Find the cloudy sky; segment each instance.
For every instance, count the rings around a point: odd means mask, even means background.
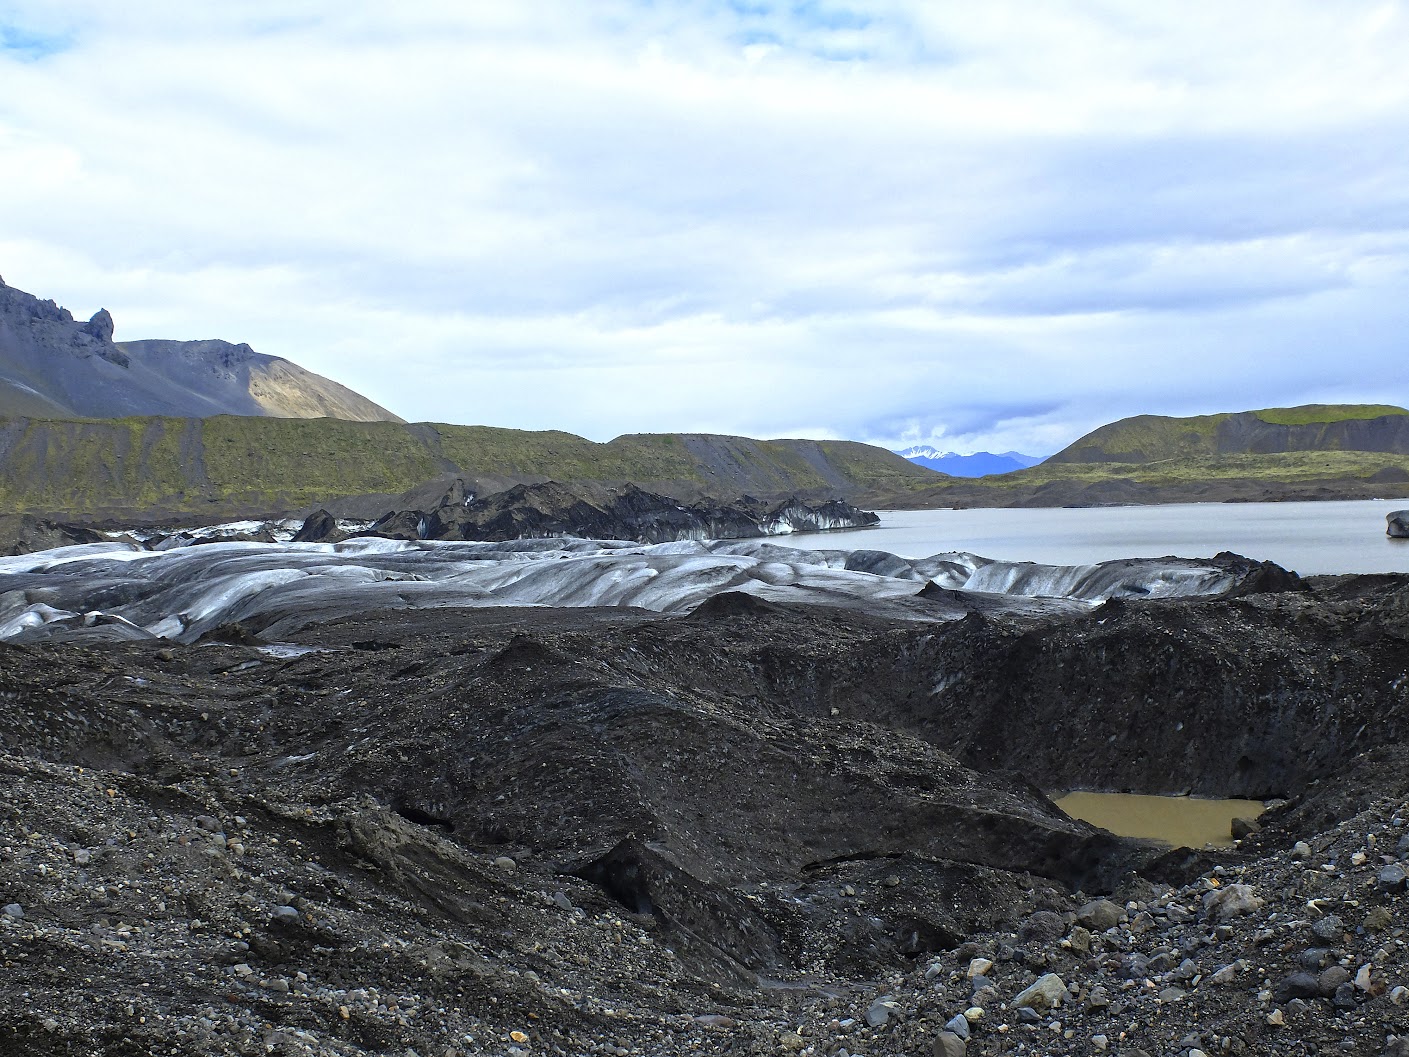
[[[1409,3],[1254,0],[1153,4],[1145,0],[794,0],[451,0],[195,3],[176,0],[0,0],[0,276],[85,316],[106,305],[124,337],[228,338],[337,378],[410,419],[565,429],[600,440],[631,431],[705,431],[1049,453],[1100,422],[1131,413],[1179,414],[1338,400],[1409,402]]]

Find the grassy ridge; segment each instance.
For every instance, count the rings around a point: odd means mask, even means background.
[[[202,490],[208,501],[256,506],[299,507],[326,496],[401,491],[438,473],[438,465],[431,452],[400,424],[387,422],[359,423],[330,419],[274,419],[223,416],[193,421],[200,434],[208,485]]]
[[[999,493],[1019,487],[1026,488],[1058,482],[1097,483],[1117,479],[1155,486],[1204,481],[1242,480],[1261,481],[1301,481],[1366,479],[1393,467],[1409,472],[1409,455],[1353,451],[1327,451],[1227,455],[1207,458],[1177,459],[1140,463],[1043,464],[1013,473],[954,482],[987,488]]]
[[[345,496],[406,491],[443,472],[496,479],[629,481],[719,491],[788,492],[860,496],[913,483],[932,483],[937,476],[879,448],[847,442],[773,441],[686,435],[625,435],[603,445],[563,432],[533,432],[478,426],[223,416],[205,419],[136,418],[92,420],[0,419],[0,502],[7,511],[61,514],[73,517],[118,517],[141,510],[215,515],[297,509]]]
[[[495,484],[524,480],[625,482],[677,493],[839,496],[878,506],[987,505],[1120,501],[1163,501],[1160,490],[1183,497],[1202,488],[1215,498],[1249,498],[1281,485],[1316,487],[1353,494],[1387,494],[1409,478],[1409,442],[1400,450],[1368,451],[1355,446],[1368,438],[1409,440],[1404,409],[1383,405],[1315,406],[1178,419],[1142,415],[1097,429],[1053,459],[1026,470],[980,479],[955,479],[923,469],[885,450],[854,442],[776,441],[699,434],[632,434],[599,444],[571,434],[442,424],[224,417],[204,419],[138,418],[91,420],[0,419],[0,506],[8,512],[34,512],[80,518],[125,518],[156,513],[217,517],[296,510],[346,496],[403,492],[446,472]],[[1293,450],[1226,450],[1244,438],[1262,445],[1271,440]]]
[[[1310,405],[1188,417],[1136,416],[1099,427],[1040,465],[1003,475],[965,481],[952,480],[912,489],[903,505],[990,506],[1273,499],[1389,496],[1409,493],[1409,411],[1392,405]]]
[[[1392,405],[1304,405],[1298,407],[1184,417],[1142,415],[1119,420],[1088,433],[1049,459],[1048,464],[1112,463],[1123,464],[1230,457],[1238,454],[1345,448],[1359,451],[1364,440],[1350,441],[1352,431],[1389,433],[1409,411]],[[1395,450],[1390,448],[1372,446],[1376,450]]]
[[[1309,498],[1387,498],[1409,495],[1409,454],[1339,450],[1228,455],[1134,463],[1099,462],[1054,464],[1048,463],[1007,474],[974,479],[949,479],[927,488],[913,488],[894,504],[900,507],[960,506],[1033,506]]]
[[[1052,457],[1048,462],[1141,462],[1147,459],[1194,458],[1213,455],[1216,451],[1217,428],[1231,415],[1214,414],[1181,418],[1145,415],[1123,419],[1092,431]]]
[[[1389,416],[1409,415],[1409,410],[1393,405],[1328,405],[1314,404],[1288,408],[1274,408],[1250,412],[1259,420],[1271,424],[1295,426],[1366,420]]]
[[[181,420],[141,419],[53,422],[34,420],[7,421],[0,431],[0,450],[4,457],[0,476],[0,501],[8,511],[85,509],[106,504],[112,496],[122,496],[139,505],[158,503],[173,492],[182,493],[189,478],[198,480],[199,474],[190,464],[183,449],[184,428]]]

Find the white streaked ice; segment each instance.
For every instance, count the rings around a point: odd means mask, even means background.
[[[406,541],[367,538],[338,543],[216,543],[155,552],[119,542],[84,545],[0,560],[0,638],[156,636],[188,642],[221,625],[239,622],[263,634],[286,634],[315,623],[379,609],[502,606],[631,607],[662,613],[685,613],[721,592],[742,592],[769,600],[840,606],[915,620],[952,619],[974,607],[1015,612],[1083,608],[1112,597],[1214,596],[1235,587],[1239,574],[1209,562],[1189,559],[1139,559],[1078,566],[1050,566],[996,561],[957,551],[914,560],[875,550],[800,550],[760,540],[672,543],[653,546],[564,538],[489,543]],[[965,597],[916,597],[929,586],[965,593]]]

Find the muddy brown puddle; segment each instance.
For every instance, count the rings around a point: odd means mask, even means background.
[[[1181,796],[1166,796],[1082,791],[1053,796],[1054,802],[1070,816],[1103,828],[1122,836],[1155,839],[1177,846],[1200,848],[1207,844],[1227,846],[1232,844],[1231,823],[1234,818],[1257,818],[1265,809],[1261,801],[1237,799],[1204,799]]]

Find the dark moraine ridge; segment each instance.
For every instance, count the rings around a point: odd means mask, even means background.
[[[618,489],[570,487],[553,482],[539,485],[521,485],[479,498],[458,478],[434,501],[422,509],[397,509],[384,514],[369,528],[357,534],[403,539],[505,541],[566,536],[606,540],[628,540],[651,544],[689,540],[741,539],[871,526],[879,523],[879,516],[838,500],[810,505],[794,497],[780,502],[765,502],[746,496],[730,502],[682,502],[629,485]],[[309,516],[294,539],[301,542],[334,541],[349,538],[329,512],[321,510]]]
[[[78,1052],[582,1054],[997,1054],[1390,1053],[1406,1033],[1403,852],[1409,808],[1409,577],[1324,578],[1224,600],[1123,601],[1085,613],[1013,618],[980,615],[943,625],[723,594],[683,617],[620,609],[372,611],[306,628],[272,652],[245,628],[224,627],[196,646],[136,642],[0,646],[0,768],[8,788],[0,813],[0,961],[19,972],[0,973],[0,1049],[42,1055]],[[1065,818],[1037,787],[1281,795],[1260,831],[1230,851],[1172,855]],[[1018,993],[1041,979],[1054,1009]]]

